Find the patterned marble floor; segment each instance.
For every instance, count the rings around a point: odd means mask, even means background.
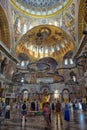
[[[56,120],[55,115],[56,114],[52,113],[52,121],[51,126],[46,126],[46,122],[44,120],[43,116],[33,116],[29,117],[29,116],[27,117],[26,126],[24,127],[22,127],[21,123],[21,119],[20,119],[18,114],[14,113],[11,113],[11,118],[10,120],[6,120],[6,119],[2,122],[1,129],[2,130],[87,130],[87,112],[79,112],[75,113],[71,113],[71,117],[70,121],[66,122],[68,121],[63,120],[63,125],[61,126],[59,118],[58,121],[59,121],[58,124],[58,126],[55,121]]]

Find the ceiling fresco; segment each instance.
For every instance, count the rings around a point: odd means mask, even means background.
[[[13,32],[10,32],[12,34],[10,34],[12,39],[11,40],[12,43],[11,44],[14,43],[15,44],[14,46],[16,45],[18,40],[29,30],[31,29],[31,25],[34,24],[34,20],[36,25],[37,24],[36,26],[38,26],[40,24],[44,24],[44,22],[39,23],[41,22],[39,21],[45,21],[45,25],[47,23],[48,25],[49,23],[50,25],[49,20],[51,21],[51,19],[48,19],[44,20],[46,19],[41,20],[43,19],[36,19],[32,20],[30,17],[29,20],[19,15],[18,14],[17,16],[18,12],[17,13],[15,9],[13,13],[12,10],[11,11],[12,13],[11,18],[12,16],[11,20],[12,19],[11,21],[13,21],[13,25],[9,26],[11,27],[11,30],[10,31],[12,30],[14,30],[14,35]],[[63,30],[68,32],[68,31],[70,32],[72,37],[75,41],[73,42],[76,42],[76,40],[78,37],[76,32],[75,31],[75,12],[76,14],[75,9],[75,3],[76,2],[72,1],[71,0],[70,5],[67,6],[66,10],[65,10],[62,12],[64,16],[63,15],[62,24],[61,23],[60,17],[57,17],[60,15],[56,15],[55,18],[51,18],[56,21],[54,22],[56,23],[51,23],[53,25],[57,27],[59,26],[59,28],[63,29]],[[28,3],[30,4],[31,2],[32,6],[36,6],[32,4],[35,2],[26,0],[25,1],[21,0],[19,1],[18,2],[22,4],[23,3]],[[7,10],[7,2],[6,2],[3,0],[0,1],[4,9],[6,8],[6,10]],[[82,22],[80,24],[80,21],[83,21],[82,20],[82,18],[80,19],[81,18],[79,17],[80,20],[79,23],[79,33],[83,32],[82,31]],[[62,1],[58,0],[58,2],[57,0],[54,2],[55,1],[51,1],[53,2],[53,7],[56,3],[56,2],[60,3],[62,4],[60,5],[64,5],[60,2],[63,2],[63,0]],[[45,7],[45,2],[49,3],[47,5],[52,5],[52,3],[50,4],[50,1],[44,1],[44,5]],[[9,44],[6,46],[10,46],[10,44],[10,43],[6,42],[5,44]],[[36,5],[38,5],[38,1],[39,0],[36,0]],[[6,26],[5,30],[6,28],[5,33],[7,29],[9,32],[8,26],[7,28]],[[39,2],[42,6],[41,2],[42,4],[42,1],[39,1]],[[11,5],[10,7],[8,3],[9,9],[11,9],[11,8]],[[68,0],[67,1],[64,3],[68,3]],[[13,7],[15,7],[15,3],[14,6],[12,3]],[[10,38],[6,37],[7,40]],[[8,1],[11,3],[11,0]],[[33,28],[35,25],[32,26],[32,27]],[[13,46],[12,44],[11,49]],[[61,9],[60,13],[62,11]],[[10,17],[8,16],[7,16],[8,18]],[[82,7],[81,5],[80,7]],[[5,11],[7,12],[9,11],[7,11]],[[38,24],[36,23],[38,22]],[[82,11],[82,8],[81,9]],[[20,22],[17,22],[18,21]]]
[[[39,71],[38,78],[41,74],[41,76],[51,76],[59,81],[60,77],[59,79],[58,67],[62,67],[62,63],[64,58],[66,58],[66,53],[69,59],[71,54],[67,52],[72,52],[72,54],[74,54],[73,52],[77,50],[76,49],[79,43],[78,40],[80,41],[82,35],[82,31],[85,26],[84,25],[83,16],[80,16],[81,11],[79,14],[79,20],[78,19],[77,15],[78,11],[77,7],[79,3],[78,1],[68,0],[16,0],[10,0],[8,1],[9,11],[5,10],[11,14],[7,13],[6,12],[7,21],[9,17],[12,20],[10,21],[8,26],[7,23],[4,29],[5,22],[8,23],[4,18],[5,15],[2,16],[0,13],[0,21],[1,21],[0,25],[1,27],[3,22],[4,34],[5,32],[5,37],[8,41],[2,40],[7,43],[7,47],[12,49],[12,52],[14,49],[14,53],[20,61],[26,61],[28,60],[30,64],[28,64],[28,74],[26,74],[27,80],[29,76],[29,71],[34,70],[31,72],[35,72]],[[60,70],[60,74],[62,74],[66,77],[67,75],[64,75],[64,71],[68,74],[66,70]],[[4,0],[0,1],[3,4],[4,10],[5,8]],[[85,4],[82,4],[80,9],[83,10],[83,5]],[[10,37],[11,39],[10,43],[9,44]],[[57,66],[57,72],[55,71],[56,69]],[[77,21],[79,21],[78,25]],[[10,30],[10,34],[9,36],[9,32]],[[79,30],[79,34],[78,36],[78,32]],[[41,73],[44,72],[44,74]],[[32,79],[32,74],[31,77]]]
[[[45,15],[43,18],[39,18],[33,17],[29,15],[28,17],[21,12],[21,10],[18,10],[16,7],[15,9],[13,4],[10,4],[11,14],[12,19],[13,23],[13,29],[10,29],[15,31],[11,33],[14,34],[11,36],[15,36],[13,38],[14,46],[15,46],[20,43],[19,42],[22,37],[24,38],[25,34],[30,31],[31,33],[31,28],[33,32],[34,31],[36,31],[33,28],[38,27],[40,25],[53,25],[57,28],[59,28],[70,35],[67,35],[72,39],[74,44],[77,42],[77,29],[75,29],[75,22],[76,24],[75,15],[75,2],[71,2],[63,12],[62,10],[56,15],[51,17],[51,16],[46,18]],[[48,42],[52,44],[52,37],[51,40],[49,36],[49,41]],[[49,35],[47,36],[51,35],[47,33],[50,33],[49,29],[48,31],[45,35]],[[32,39],[36,41],[38,39]],[[42,37],[38,38],[40,40],[41,38]],[[64,52],[63,56],[65,54]],[[46,28],[45,30],[47,31]],[[46,41],[45,38],[44,40]],[[24,53],[23,50],[22,52]],[[44,33],[42,34],[44,35]],[[59,53],[58,54],[59,56]]]
[[[41,59],[39,58],[47,57],[51,57],[58,61],[58,60],[62,58],[60,57],[64,58],[62,57],[69,51],[73,50],[74,48],[75,47],[73,42],[67,34],[59,28],[54,27],[56,26],[50,25],[42,25],[35,27],[27,32],[19,41],[16,47],[16,55],[19,55],[19,53],[24,53],[28,56],[31,61],[35,61]]]
[[[62,10],[64,10],[68,5],[69,7],[69,4],[73,1],[71,0],[54,0],[56,1],[52,0],[17,0],[13,1],[15,0],[10,0],[10,3],[13,5],[19,10],[28,15],[36,17],[42,17],[47,16],[48,18],[51,14],[51,16],[57,14]]]

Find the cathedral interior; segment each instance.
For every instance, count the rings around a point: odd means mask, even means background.
[[[5,101],[6,99],[10,101],[16,101],[25,100],[30,102],[33,101],[37,101],[41,98],[43,103],[44,102],[49,100],[54,101],[57,99],[61,101],[65,101],[65,102],[83,97],[87,98],[87,0],[0,0],[0,101]],[[60,130],[68,130],[67,128]],[[72,129],[68,128],[70,130],[74,130]]]
[[[6,95],[14,93],[15,97],[17,97],[21,94],[22,97],[25,90],[29,93],[27,95],[40,93],[43,94],[45,90],[47,94],[53,94],[57,93],[57,96],[63,98],[63,91],[68,94],[71,98],[82,96],[87,96],[87,48],[86,44],[87,40],[87,1],[77,0],[42,0],[12,0],[1,0],[0,3],[0,67],[0,97],[6,98]]]

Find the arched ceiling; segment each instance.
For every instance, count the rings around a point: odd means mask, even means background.
[[[5,45],[9,50],[10,48],[10,35],[8,22],[4,12],[1,6],[0,7],[0,39]]]
[[[13,1],[15,0],[10,0],[10,3],[14,6],[19,10],[24,13],[31,16],[38,17],[45,17],[43,16],[49,17],[53,15],[55,15],[59,13],[60,12],[62,11],[60,10],[64,10],[68,5],[69,7],[69,4],[73,1],[71,0],[54,0],[56,1],[52,0],[17,0]]]
[[[64,31],[59,28],[52,25],[48,25],[44,24],[46,25],[40,25],[36,27],[33,28],[23,35],[20,40],[19,40],[15,49],[16,55],[17,55],[19,59],[24,60],[29,59],[31,62],[38,61],[39,64],[33,64],[34,68],[38,69],[39,67],[40,71],[46,70],[45,73],[47,70],[51,70],[52,66],[53,68],[55,64],[53,63],[57,63],[56,67],[60,61],[62,61],[64,57],[67,53],[71,51],[73,54],[73,50],[76,49],[73,42],[70,37],[70,36],[65,33]],[[10,2],[13,6],[14,7],[21,12],[32,17],[33,20],[33,17],[40,18],[45,18],[50,17],[55,15],[55,16],[61,12],[63,12],[63,10],[69,6],[69,5],[73,0],[34,0],[9,0]],[[47,73],[54,77],[55,73],[51,72],[52,73]],[[9,34],[6,30],[3,31]],[[32,69],[32,67],[33,66],[28,66],[31,67],[30,69]],[[55,75],[58,76],[58,73]],[[7,26],[6,29],[8,29],[9,30]],[[9,45],[11,44],[6,43]],[[69,17],[70,19],[70,14]],[[70,21],[71,23],[71,18]],[[82,5],[81,6],[82,8]],[[3,18],[4,20],[4,17]],[[80,30],[79,31],[80,33]],[[44,63],[45,62],[47,63]],[[29,76],[28,77],[29,79]]]
[[[74,48],[74,44],[70,38],[64,31],[59,28],[52,25],[40,25],[36,27],[35,27],[27,32],[19,41],[17,44],[16,49],[16,54],[19,55],[21,53],[23,53],[27,55],[31,61],[35,61],[40,59],[41,58],[47,57],[51,57],[58,61],[62,59],[65,54],[69,51],[72,51]]]

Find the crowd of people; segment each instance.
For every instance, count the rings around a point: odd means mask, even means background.
[[[57,125],[59,121],[61,125],[63,124],[63,120],[70,121],[70,116],[72,112],[75,113],[79,111],[79,110],[81,111],[85,111],[86,109],[86,102],[80,102],[76,100],[73,102],[70,101],[69,103],[68,101],[66,102],[57,100],[54,102],[45,102],[41,105],[43,106],[39,106],[42,104],[38,103],[38,101],[35,103],[34,101],[30,103],[30,102],[23,101],[19,102],[14,102],[15,105],[11,106],[20,114],[18,115],[22,117],[24,114],[26,118],[27,117],[28,111],[42,112],[42,114],[47,125],[51,125],[52,120],[51,119],[52,116],[51,116],[53,112],[56,116],[55,115],[56,119],[56,123]],[[10,106],[9,102],[6,103],[2,101],[0,103],[0,116],[4,116],[6,120],[7,119],[11,119],[10,118],[11,104]],[[60,122],[59,120],[60,118]]]

